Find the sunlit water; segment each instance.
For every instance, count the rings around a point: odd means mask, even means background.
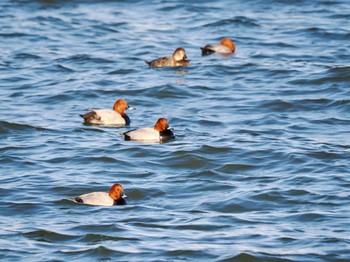
[[[346,1],[140,1],[5,1],[0,2],[0,164],[0,209],[0,259],[6,261],[71,261],[76,260],[157,261],[350,261],[350,255],[350,30],[350,4]],[[95,108],[111,108],[117,98],[125,98],[137,110],[128,112],[132,122],[128,128],[84,126],[79,115]],[[176,139],[163,144],[148,144],[123,140],[120,133],[143,126],[153,126],[159,117],[167,117],[176,135]],[[114,182],[122,183],[128,196],[128,205],[111,207],[85,206],[68,201],[70,197],[94,191],[107,191]],[[143,61],[171,54],[178,47],[184,47],[192,64],[187,68],[164,69],[150,69]],[[231,37],[238,47],[232,57],[201,56],[200,47],[220,40],[224,36]]]

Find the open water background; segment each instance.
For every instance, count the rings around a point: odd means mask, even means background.
[[[283,1],[226,0],[218,1],[137,1],[55,1],[3,0],[0,4],[0,258],[4,261],[87,261],[93,260],[136,261],[350,261],[350,4],[348,0]],[[111,108],[117,98],[124,98],[137,110],[128,112],[132,126],[124,128],[85,126],[78,115],[95,108]],[[159,117],[167,117],[178,138],[165,144],[148,144],[126,141],[118,134],[127,130],[145,126],[152,126]],[[70,197],[94,191],[107,191],[115,181],[122,184],[128,197],[128,206],[102,207],[79,205],[66,200]],[[151,69],[142,61],[169,55],[179,46],[186,49],[192,65],[181,69]],[[237,47],[235,55],[227,58],[214,55],[202,58],[199,47],[209,43],[218,42],[223,36],[232,37]]]

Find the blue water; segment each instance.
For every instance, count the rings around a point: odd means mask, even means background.
[[[54,1],[5,0],[0,2],[0,226],[0,260],[5,261],[300,261],[350,261],[350,11],[350,1],[282,1],[227,0],[215,1]],[[130,127],[85,126],[79,116],[91,109],[111,108],[117,98],[123,98],[137,110],[128,112],[131,120]],[[176,139],[163,144],[148,144],[123,140],[121,133],[131,129],[153,125],[159,117],[167,117],[176,135]],[[108,191],[112,183],[122,183],[128,198],[128,205],[111,207],[85,206],[68,201],[70,197],[95,191]],[[170,69],[149,68],[143,61],[170,55],[178,47],[184,47],[191,62],[190,67]],[[231,37],[236,45],[236,52],[231,58],[214,55],[201,57],[200,47],[210,43],[219,42],[222,37]]]

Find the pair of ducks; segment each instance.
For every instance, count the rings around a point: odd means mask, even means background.
[[[186,54],[185,49],[180,47],[175,50],[172,56],[167,57],[163,57],[150,61],[144,61],[151,67],[172,67],[187,66],[191,62],[187,58]],[[202,55],[208,55],[214,53],[225,55],[229,55],[235,53],[235,46],[232,40],[228,38],[223,38],[220,43],[211,44],[201,47]]]
[[[105,109],[93,110],[83,115],[80,116],[84,118],[84,124],[103,125],[109,126],[113,125],[116,126],[120,126],[129,125],[131,121],[129,117],[124,111],[128,109],[132,109],[124,99],[118,99],[115,103],[112,109]],[[159,118],[153,128],[151,127],[146,127],[132,130],[122,133],[126,141],[132,140],[137,141],[146,141],[162,142],[176,137],[171,129],[170,130],[169,124],[166,118]]]
[[[109,109],[94,110],[82,115],[86,124],[109,125],[130,125],[130,119],[124,111],[128,109],[131,109],[124,99],[120,99],[114,103],[113,110]],[[71,199],[75,202],[90,205],[100,205],[105,206],[122,205],[126,204],[124,190],[120,184],[115,184],[110,188],[109,192],[94,192],[81,195]],[[175,136],[169,126],[167,119],[163,118],[160,118],[152,129],[148,127],[129,131],[123,133],[125,140],[151,140],[162,141],[162,140],[174,138]],[[171,57],[163,57],[149,62],[145,61],[150,67],[168,67],[187,66],[191,62],[187,58],[185,50],[182,48],[177,48]],[[212,44],[201,47],[202,55],[208,55],[212,53],[217,53],[225,55],[232,54],[235,52],[235,46],[231,39],[225,38],[218,44]]]

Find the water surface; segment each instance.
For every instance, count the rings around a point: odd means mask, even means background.
[[[158,261],[350,261],[349,161],[350,157],[350,33],[349,29],[350,7],[348,1],[238,1],[86,1],[17,1],[0,2],[0,154],[1,238],[0,258],[5,261],[65,261],[69,260]],[[93,108],[111,108],[117,98],[123,98],[138,110],[128,112],[132,125],[120,128],[83,125],[80,115]],[[120,133],[144,126],[153,126],[159,117],[166,117],[174,129],[176,139],[163,144],[147,144],[139,142],[124,141]],[[122,184],[128,197],[128,205],[112,207],[84,206],[68,201],[70,197],[94,191],[106,191],[116,181]],[[185,68],[165,69],[150,69],[143,61],[169,55],[179,46],[186,49],[191,65]],[[206,44],[220,41],[222,37],[231,37],[238,47],[232,57],[210,56],[202,57],[199,48]]]

